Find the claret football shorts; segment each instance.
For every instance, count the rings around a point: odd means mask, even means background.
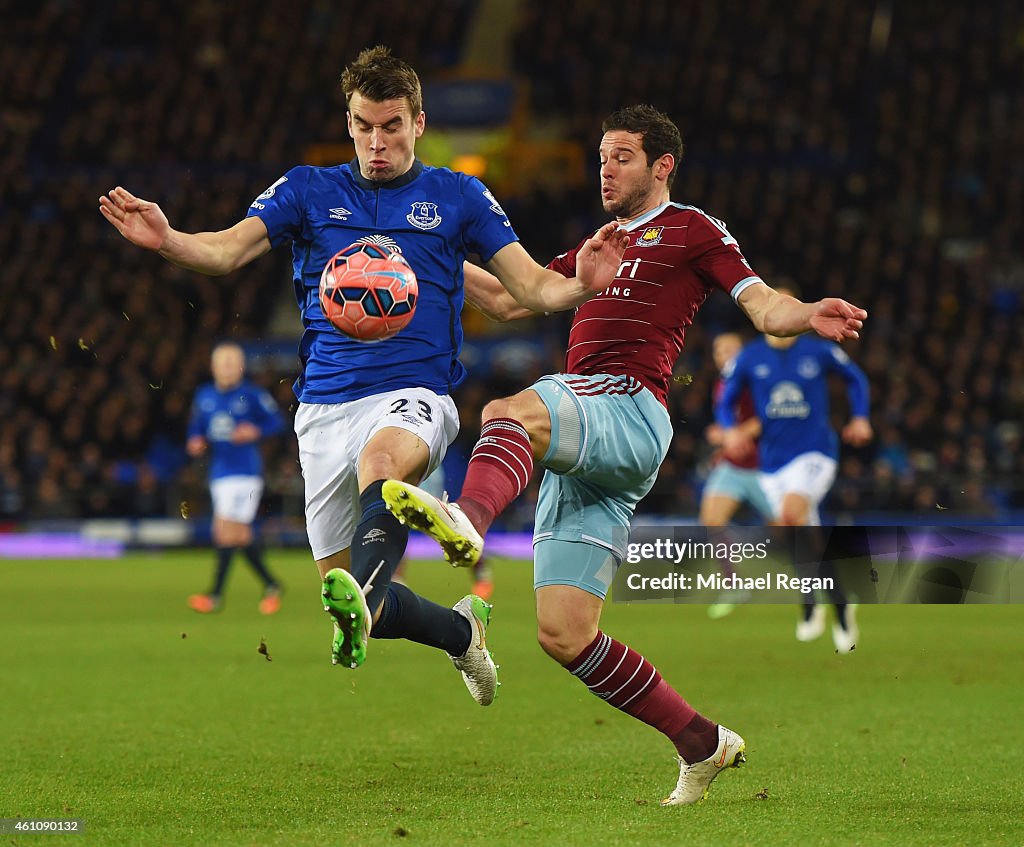
[[[562,374],[544,377],[532,386],[545,404],[551,417],[551,444],[541,463],[546,468],[540,489],[534,537],[535,559],[535,587],[554,584],[574,585],[603,598],[626,549],[630,521],[637,504],[651,490],[673,434],[668,412],[649,390],[631,377],[619,375],[585,376]]]
[[[368,440],[382,428],[395,427],[412,432],[428,446],[430,458],[425,476],[430,474],[441,464],[448,446],[457,434],[459,423],[457,409],[451,397],[422,388],[401,389],[340,404],[300,404],[295,417],[295,425],[305,489],[305,512],[307,533],[313,557],[318,560],[349,547],[360,512],[357,474],[359,457]]]

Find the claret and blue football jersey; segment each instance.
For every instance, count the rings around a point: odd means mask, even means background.
[[[473,252],[486,262],[503,247],[517,239],[501,206],[478,178],[446,169],[425,166],[417,160],[406,174],[381,185],[363,178],[355,161],[332,167],[299,166],[289,171],[255,199],[247,215],[260,217],[266,226],[273,248],[291,241],[295,291],[305,329],[299,348],[305,371],[295,385],[296,396],[304,403],[339,403],[406,387],[425,387],[439,394],[448,394],[465,378],[465,369],[458,359],[462,341],[461,314],[464,302],[463,261]],[[356,241],[372,242],[400,251],[418,276],[419,296],[413,321],[397,335],[382,342],[368,343],[348,339],[324,318],[319,301],[319,283],[324,266],[334,254]]]

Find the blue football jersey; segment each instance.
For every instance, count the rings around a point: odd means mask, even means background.
[[[212,383],[201,386],[194,397],[191,416],[188,428],[188,436],[202,435],[207,440],[210,460],[209,475],[211,480],[234,475],[262,475],[262,458],[258,442],[237,445],[230,442],[231,435],[238,423],[249,422],[260,428],[263,438],[283,432],[285,423],[277,404],[266,390],[244,381],[233,388],[221,391]]]
[[[788,348],[773,348],[762,338],[750,343],[724,371],[725,387],[716,406],[716,418],[723,427],[736,424],[734,409],[744,388],[748,388],[753,399],[755,412],[763,425],[759,448],[762,470],[773,473],[799,455],[811,452],[820,452],[838,459],[838,439],[831,426],[827,376],[831,373],[839,373],[846,380],[852,416],[869,416],[869,390],[866,375],[837,344],[806,334]]]
[[[295,387],[296,395],[304,403],[338,403],[402,388],[423,387],[446,395],[465,378],[465,369],[458,359],[462,342],[461,312],[464,304],[463,263],[469,253],[477,253],[485,261],[517,238],[501,206],[477,178],[443,168],[426,167],[417,160],[409,172],[387,183],[377,184],[363,178],[356,162],[330,167],[298,166],[287,173],[255,199],[247,215],[258,215],[266,225],[273,248],[291,241],[295,291],[305,330],[299,348],[304,370]],[[411,323],[394,337],[375,343],[358,342],[343,335],[324,318],[319,301],[319,280],[329,258],[356,241],[372,242],[401,252],[416,274],[420,291]]]

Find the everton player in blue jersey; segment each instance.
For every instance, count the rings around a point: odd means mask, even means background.
[[[279,585],[267,569],[253,531],[253,524],[263,491],[263,470],[259,444],[262,439],[278,434],[284,430],[284,420],[275,401],[268,392],[244,380],[245,362],[243,350],[237,343],[225,342],[216,346],[211,356],[212,383],[202,386],[195,396],[188,431],[187,451],[193,458],[209,451],[209,476],[213,515],[212,534],[217,556],[217,564],[213,586],[209,593],[189,597],[189,606],[202,614],[218,610],[235,548],[242,548],[253,569],[264,585],[264,595],[259,605],[260,613],[273,614],[279,610]]]
[[[465,375],[458,357],[462,339],[460,316],[465,296],[463,262],[474,252],[523,307],[542,312],[571,309],[611,285],[626,243],[613,222],[604,227],[580,250],[573,278],[541,267],[522,249],[501,206],[478,179],[445,169],[426,167],[415,158],[414,147],[425,126],[420,82],[413,68],[380,47],[363,51],[341,76],[356,157],[351,163],[325,168],[300,166],[287,172],[255,199],[246,218],[225,231],[190,234],[172,229],[159,207],[119,187],[100,199],[100,211],[123,236],[180,266],[211,275],[226,274],[279,246],[291,243],[295,289],[305,329],[300,348],[304,371],[295,388],[300,402],[295,422],[306,493],[306,523],[313,555],[324,581],[324,606],[335,621],[333,661],[354,668],[366,660],[367,636],[405,638],[447,651],[477,703],[490,704],[497,687],[496,672],[484,640],[491,607],[472,594],[448,610],[389,580],[406,547],[408,529],[388,512],[380,495],[387,478],[418,482],[439,465],[459,426],[450,393]],[[409,327],[391,339],[369,346],[343,337],[323,318],[318,301],[319,276],[328,258],[358,239],[401,250],[420,281],[416,313]]]
[[[736,425],[735,403],[746,388],[753,397],[755,413],[761,422],[759,449],[762,471],[761,481],[777,524],[788,526],[820,526],[819,506],[834,482],[839,452],[837,435],[831,427],[828,397],[828,374],[840,374],[847,384],[851,418],[841,433],[844,440],[857,447],[867,443],[873,437],[869,416],[869,390],[866,375],[836,344],[811,336],[780,338],[768,335],[748,345],[727,369],[725,387],[716,406],[716,421],[727,430],[723,438],[726,454],[742,455],[751,448],[749,434]],[[838,618],[832,633],[837,651],[847,653],[856,645],[857,633],[853,607],[847,607],[841,595],[833,595]],[[822,634],[825,624],[824,609],[808,603],[796,632],[798,640],[812,640]]]

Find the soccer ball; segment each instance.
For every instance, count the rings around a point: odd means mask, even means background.
[[[328,261],[321,276],[319,293],[323,314],[333,326],[348,337],[362,341],[380,341],[394,336],[410,322],[414,314],[418,295],[418,285],[415,273],[401,254],[376,244],[356,242],[340,251]]]

